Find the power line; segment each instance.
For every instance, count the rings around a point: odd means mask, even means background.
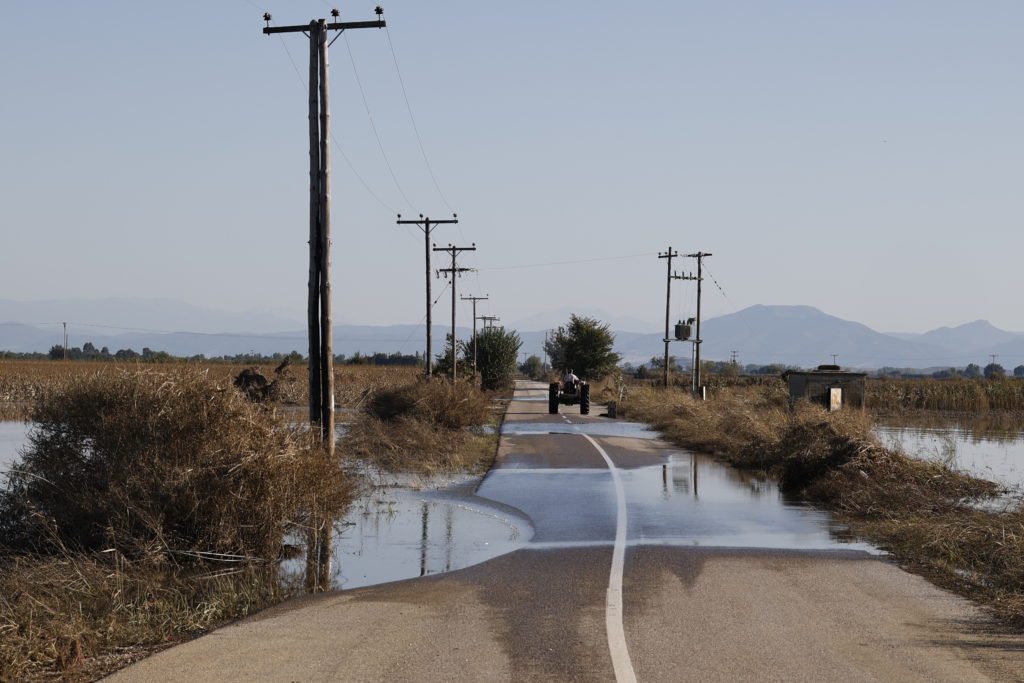
[[[651,252],[644,252],[646,253],[636,254],[593,258],[552,262],[485,267],[477,270],[484,271],[507,270],[557,266],[605,261],[620,260],[639,258],[646,258],[651,256]]]
[[[358,171],[338,141],[332,129],[329,133],[332,143],[355,177],[369,194],[383,207],[389,211],[397,214],[397,210],[381,198]],[[305,92],[308,92],[308,86],[303,78],[295,60],[282,36],[277,35],[298,79],[301,86]]]
[[[378,130],[368,103],[364,88],[361,81],[350,43],[346,34],[343,34],[347,51],[349,56],[355,78],[373,134],[374,134],[378,147],[391,178],[396,188],[410,209],[414,209],[413,205],[406,194],[398,180],[391,163],[386,153]]]
[[[425,164],[434,186],[438,194],[442,201],[449,210],[454,212],[454,210],[446,198],[439,185],[425,150],[413,113],[398,63],[396,52],[394,48],[389,29],[385,27],[385,32],[392,55],[398,79],[413,129]]]

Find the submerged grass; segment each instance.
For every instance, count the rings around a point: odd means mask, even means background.
[[[349,426],[341,444],[346,451],[375,465],[383,470],[425,473],[485,470],[495,455],[497,438],[496,430],[486,430],[485,425],[495,425],[501,414],[496,414],[489,396],[468,382],[458,382],[453,385],[439,377],[429,380],[419,380],[400,387],[378,390],[368,397],[361,412]]]
[[[34,426],[20,462],[15,463],[0,502],[0,680],[32,678],[58,673],[88,678],[113,667],[140,648],[156,647],[268,605],[284,596],[275,572],[288,534],[319,527],[345,510],[354,490],[338,459],[331,459],[308,431],[292,426],[270,406],[252,404],[233,388],[229,377],[215,378],[205,371],[181,367],[126,371],[115,369],[80,376],[49,388],[38,397],[30,417]]]
[[[1024,381],[1018,378],[1000,378],[996,379],[933,379],[869,380],[867,389],[866,400],[868,408],[879,414],[898,415],[903,413],[919,411],[937,411],[962,414],[1013,413],[1024,415]]]
[[[873,436],[870,415],[856,411],[829,413],[806,402],[788,410],[782,387],[765,386],[723,388],[711,401],[697,401],[683,391],[635,388],[619,406],[620,414],[649,423],[678,445],[715,454],[737,467],[761,470],[778,479],[781,489],[835,511],[853,532],[892,552],[896,557],[937,582],[982,602],[1005,621],[1024,628],[1024,506],[997,485],[953,470],[944,463],[922,461],[882,447]]]

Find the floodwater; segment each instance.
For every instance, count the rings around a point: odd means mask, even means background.
[[[588,434],[610,451],[623,483],[627,510],[627,542],[631,545],[660,545],[880,552],[871,545],[844,541],[848,529],[834,522],[828,513],[783,496],[775,482],[733,468],[706,456],[675,448],[657,440],[658,434],[644,425],[625,421],[599,420],[573,424],[552,416],[550,422],[506,422],[501,432],[511,436]],[[530,547],[560,547],[611,543],[616,531],[616,499],[612,478],[591,444],[562,440],[549,443],[549,450],[560,450],[562,462],[571,461],[571,466],[551,470],[550,454],[520,454],[507,458],[503,466],[488,473],[477,494],[515,507],[529,515],[536,530]],[[622,437],[647,441],[651,448],[623,445]],[[588,461],[587,448],[595,458]],[[629,450],[616,451],[616,444]]]
[[[468,494],[466,484],[456,484],[439,489],[416,490],[406,487],[378,488],[353,506],[342,522],[335,527],[331,573],[331,588],[347,589],[428,575],[467,567],[515,550],[529,541],[534,530],[526,517],[502,505]],[[292,569],[299,570],[296,562]]]
[[[4,478],[10,466],[19,456],[18,452],[27,442],[27,435],[30,425],[19,421],[0,421],[0,481]]]
[[[976,428],[953,423],[943,426],[909,426],[890,423],[883,423],[876,427],[876,432],[884,446],[902,450],[909,455],[921,459],[948,463],[953,468],[1010,487],[1024,487],[1024,429],[1016,428],[993,430]]]

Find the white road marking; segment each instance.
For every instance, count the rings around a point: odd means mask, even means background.
[[[591,443],[604,459],[612,476],[617,500],[617,524],[608,589],[606,596],[606,629],[609,648],[617,683],[636,683],[636,677],[629,654],[624,632],[622,586],[627,528],[627,512],[624,489],[619,473],[612,460],[601,446],[590,436],[580,431],[581,435]]]

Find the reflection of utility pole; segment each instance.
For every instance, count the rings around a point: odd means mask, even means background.
[[[458,247],[450,244],[446,247],[433,247],[433,251],[443,251],[451,254],[451,267],[446,269],[440,269],[438,273],[444,273],[446,277],[451,276],[452,306],[451,338],[452,346],[451,356],[452,370],[451,376],[453,383],[457,378],[457,348],[456,325],[457,278],[463,273],[473,271],[469,268],[458,268],[456,263],[457,255],[464,251],[476,251],[475,243],[470,247]]]
[[[702,288],[702,267],[703,259],[712,255],[711,253],[697,252],[696,253],[688,254],[687,257],[697,259],[697,274],[696,278],[697,284],[696,330],[696,337],[694,341],[695,350],[694,355],[693,389],[694,393],[699,393],[699,397],[703,398],[701,371],[700,363],[701,359],[700,346],[702,342],[701,331],[701,310]]]
[[[473,335],[472,339],[473,343],[473,371],[475,377],[477,373],[477,346],[477,322],[476,307],[478,301],[485,301],[489,299],[489,295],[478,297],[470,295],[472,296],[462,296],[460,300],[467,300],[472,302],[473,318]]]
[[[451,564],[453,544],[454,520],[454,507],[447,504],[445,517],[446,531],[446,560],[445,571],[451,571]]]
[[[691,481],[693,489],[694,498],[696,499],[699,498],[698,487],[698,467],[696,458],[691,452],[691,462],[692,470]]]
[[[417,225],[425,235],[426,283],[426,376],[430,377],[432,373],[432,310],[433,304],[431,290],[431,261],[430,236],[433,227],[439,224],[458,224],[457,214],[453,214],[453,219],[433,220],[420,214],[420,220],[403,220],[399,213],[397,224]]]
[[[428,540],[429,512],[429,504],[425,502],[422,503],[421,516],[422,526],[421,531],[420,576],[425,576],[427,572]]]

